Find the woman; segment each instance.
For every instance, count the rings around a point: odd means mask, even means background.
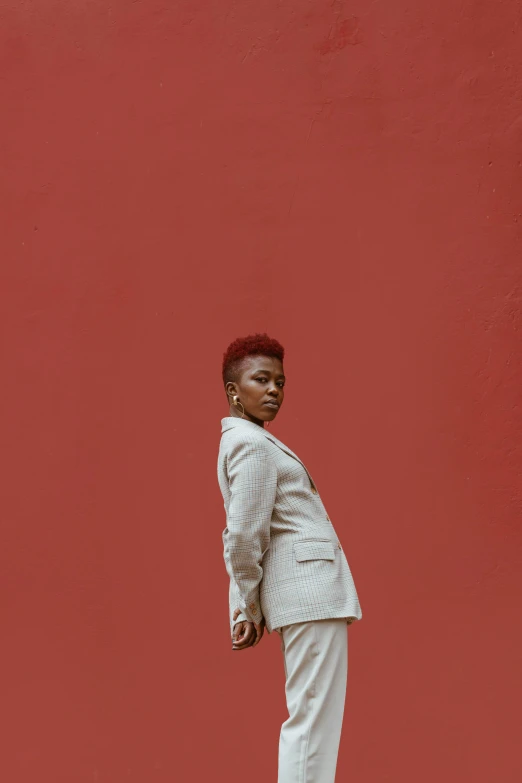
[[[218,462],[218,478],[225,505],[227,525],[223,532],[224,558],[230,581],[230,621],[233,651],[257,646],[265,629],[279,632],[284,659],[288,718],[280,728],[278,783],[334,783],[347,683],[347,625],[363,616],[347,560],[311,475],[296,455],[264,427],[276,418],[284,399],[283,347],[264,333],[234,340],[223,356],[223,379],[230,406],[230,415],[223,419]]]

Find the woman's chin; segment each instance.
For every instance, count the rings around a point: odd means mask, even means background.
[[[262,411],[260,416],[261,420],[269,422],[273,421],[276,417],[280,409],[271,409],[267,405]]]

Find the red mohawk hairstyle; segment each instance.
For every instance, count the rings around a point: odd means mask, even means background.
[[[284,356],[284,347],[276,340],[271,338],[265,333],[258,333],[242,338],[238,338],[229,345],[223,356],[222,373],[225,385],[228,381],[236,381],[238,373],[241,363],[246,357],[255,355],[270,356],[279,359],[282,363]]]

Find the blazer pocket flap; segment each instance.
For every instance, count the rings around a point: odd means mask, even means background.
[[[294,550],[297,561],[315,560],[319,559],[334,560],[335,556],[334,547],[332,543],[327,541],[302,541],[300,542],[294,542]]]

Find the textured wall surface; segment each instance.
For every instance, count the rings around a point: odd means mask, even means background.
[[[349,686],[338,781],[408,783],[520,783],[522,535],[521,529],[522,31],[520,1],[303,0],[137,1],[0,0],[0,140],[2,440],[0,591],[2,735],[1,777],[11,783],[162,783],[222,780],[275,781],[279,724],[285,717],[283,668],[276,634],[241,655],[229,651],[226,578],[220,549],[224,515],[214,471],[222,416],[227,414],[220,379],[220,356],[231,338],[265,328],[287,346],[287,399],[273,431],[305,459],[348,553],[365,616],[349,633]]]

